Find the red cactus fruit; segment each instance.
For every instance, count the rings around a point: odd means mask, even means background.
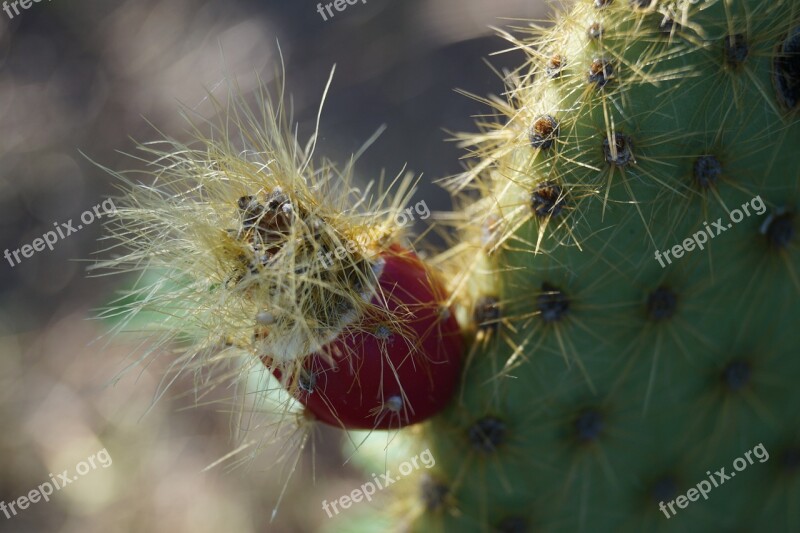
[[[454,394],[460,371],[462,340],[457,322],[452,312],[441,303],[447,297],[442,284],[414,253],[394,244],[382,257],[384,264],[378,280],[380,288],[371,301],[374,308],[319,351],[306,357],[300,369],[287,378],[284,384],[317,420],[335,426],[353,429],[387,429],[398,428],[425,420],[443,408]],[[280,381],[282,373],[278,367],[271,370]]]

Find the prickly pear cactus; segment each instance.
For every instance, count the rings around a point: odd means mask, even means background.
[[[505,36],[530,59],[510,80],[506,97],[487,100],[497,119],[480,121],[480,131],[460,137],[474,157],[471,169],[446,183],[463,200],[462,242],[450,251],[453,288],[468,311],[461,313],[469,343],[460,390],[445,412],[425,425],[417,448],[429,447],[438,461],[400,506],[413,531],[800,531],[800,389],[796,386],[800,370],[800,253],[796,226],[800,177],[800,4],[787,0],[679,0],[671,4],[645,0],[580,0],[550,26],[519,30]]]
[[[249,399],[272,393],[273,413],[302,447],[318,422],[350,430],[392,430],[385,437],[430,458],[399,487],[394,509],[411,531],[800,531],[800,349],[800,287],[797,210],[800,199],[800,4],[792,0],[580,0],[546,27],[517,28],[505,36],[529,61],[509,76],[505,97],[486,99],[495,116],[480,120],[479,131],[458,137],[473,159],[467,172],[444,181],[456,197],[459,241],[432,262],[417,252],[405,227],[413,181],[396,180],[394,191],[355,188],[351,168],[312,164],[315,136],[304,147],[294,136],[286,108],[260,93],[256,112],[240,102],[216,104],[223,120],[191,146],[168,140],[165,147],[142,147],[153,160],[152,186],[121,176],[125,190],[110,239],[129,251],[97,265],[114,271],[141,272],[157,281],[140,285],[107,312],[128,322],[150,308],[164,316],[143,359],[175,345],[174,370],[195,372],[201,399],[214,386],[235,382]]]

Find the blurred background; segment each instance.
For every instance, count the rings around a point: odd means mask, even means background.
[[[461,153],[443,131],[473,130],[471,116],[487,112],[481,104],[453,92],[456,87],[481,95],[502,92],[502,82],[485,63],[486,58],[498,69],[517,66],[520,52],[489,56],[507,46],[489,27],[521,25],[523,19],[541,19],[548,8],[538,0],[367,0],[323,21],[314,0],[49,0],[0,14],[0,250],[15,250],[51,229],[54,223],[75,219],[114,193],[110,176],[87,159],[114,170],[134,169],[141,164],[121,152],[135,153],[134,140],[143,142],[160,138],[148,121],[170,136],[189,141],[178,104],[194,107],[226,77],[235,77],[245,91],[255,88],[256,78],[272,79],[281,46],[301,139],[309,137],[330,68],[338,65],[323,114],[317,153],[343,163],[382,125],[389,127],[355,167],[361,179],[397,174],[404,167],[423,176],[415,200],[424,199],[433,210],[449,208],[449,198],[432,180],[459,172]],[[305,449],[277,516],[270,525],[270,516],[283,484],[278,456],[268,450],[246,468],[202,470],[233,449],[230,414],[216,406],[196,406],[181,394],[192,388],[190,380],[179,381],[153,406],[153,399],[167,363],[160,359],[109,384],[123,370],[131,346],[94,341],[108,326],[88,318],[96,308],[110,301],[126,279],[85,277],[85,260],[93,257],[102,227],[97,221],[14,266],[2,258],[0,270],[0,501],[11,502],[105,447],[114,463],[89,472],[59,492],[7,518],[0,512],[0,532],[193,532],[322,531],[335,529],[340,517],[329,519],[319,506],[323,498],[334,499],[364,482],[364,473],[345,463],[340,432],[322,431],[314,455],[317,480],[311,478],[311,449]]]

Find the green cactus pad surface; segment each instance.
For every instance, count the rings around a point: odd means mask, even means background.
[[[447,411],[414,436],[438,458],[404,509],[414,509],[412,531],[800,531],[800,253],[797,212],[800,195],[800,3],[784,0],[703,0],[699,1],[581,0],[545,27],[516,28],[506,36],[530,61],[509,77],[506,95],[488,100],[496,117],[480,121],[478,132],[459,137],[474,157],[470,170],[446,183],[463,202],[463,279],[455,281],[470,309],[464,328],[472,342],[460,392]]]

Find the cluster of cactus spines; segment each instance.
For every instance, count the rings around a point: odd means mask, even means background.
[[[124,193],[117,216],[110,224],[111,250],[119,253],[92,268],[145,274],[135,288],[107,309],[106,316],[123,316],[120,329],[148,309],[158,313],[157,323],[146,326],[155,336],[141,354],[143,361],[169,347],[177,351],[167,385],[183,371],[196,373],[198,399],[219,385],[245,386],[244,398],[268,396],[269,409],[277,410],[277,424],[297,420],[305,430],[316,421],[348,429],[396,429],[425,419],[442,409],[453,394],[461,366],[461,334],[439,275],[413,252],[406,228],[409,214],[405,207],[415,190],[411,175],[397,177],[388,188],[374,183],[360,190],[352,180],[353,162],[341,171],[327,161],[316,167],[312,161],[316,135],[303,147],[292,132],[291,119],[281,100],[276,105],[265,88],[256,94],[257,104],[248,104],[233,86],[226,102],[209,95],[217,117],[204,121],[192,121],[196,143],[188,145],[172,140],[141,146],[150,164],[142,183],[117,172]],[[265,409],[263,401],[243,401],[250,408]]]
[[[792,0],[579,0],[546,27],[517,28],[503,35],[528,56],[527,64],[509,76],[507,95],[484,100],[496,111],[496,120],[481,119],[478,132],[458,136],[475,161],[465,173],[444,181],[463,205],[462,241],[447,254],[457,299],[468,308],[459,315],[469,342],[460,392],[445,412],[425,424],[417,441],[438,459],[415,493],[413,531],[647,531],[800,530],[799,405],[800,252],[797,213],[800,191],[800,4]],[[669,518],[659,508],[703,480],[762,442],[770,459],[755,464]]]

